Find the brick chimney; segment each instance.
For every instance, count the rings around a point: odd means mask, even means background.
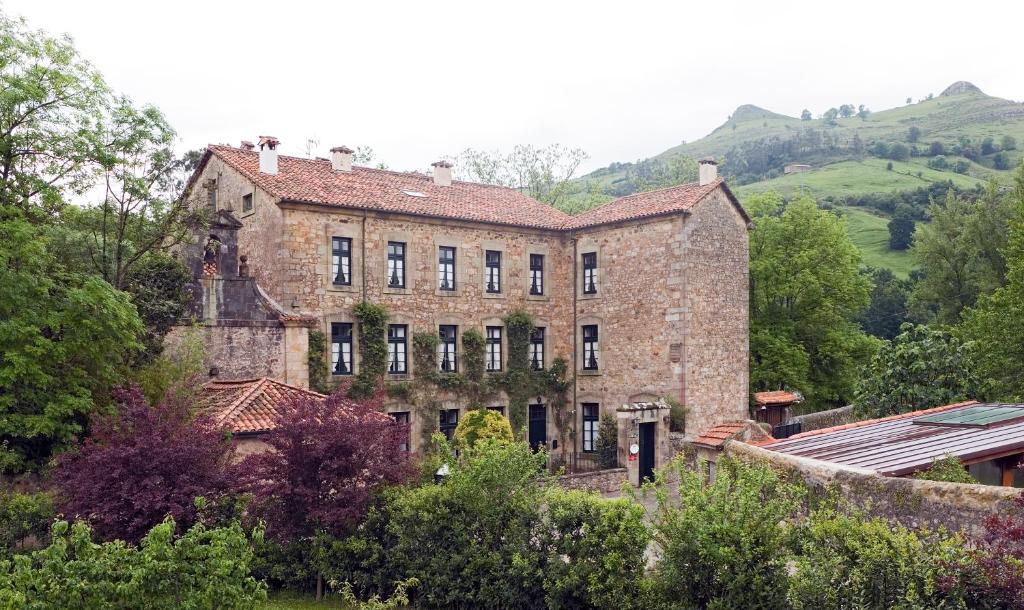
[[[339,146],[331,149],[332,157],[331,156],[332,170],[340,172],[352,172],[352,166],[354,151],[346,146]]]
[[[431,164],[433,168],[433,181],[435,185],[442,186],[450,186],[452,182],[452,175],[451,171],[452,165],[449,161],[440,160]]]
[[[712,157],[707,157],[699,161],[699,185],[702,186],[706,185],[716,180],[718,176],[717,169],[717,163]]]
[[[279,144],[279,140],[272,136],[260,136],[258,145],[260,150],[259,165],[260,172],[269,175],[276,175],[278,172],[278,154],[276,149]]]

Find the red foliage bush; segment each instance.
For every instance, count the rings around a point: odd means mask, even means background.
[[[991,515],[985,522],[986,534],[980,546],[977,556],[977,562],[982,572],[985,591],[984,597],[994,607],[1012,610],[1024,610],[1024,495],[1018,495],[1015,501],[1015,510],[1005,515]]]
[[[254,494],[250,512],[267,522],[269,535],[283,542],[291,541],[323,531],[333,536],[342,536],[356,526],[365,515],[374,493],[381,487],[404,482],[414,473],[407,456],[400,448],[408,429],[379,410],[376,397],[366,401],[353,401],[345,396],[345,388],[340,388],[324,400],[305,397],[282,407],[277,429],[265,439],[271,450],[248,456],[238,467],[241,490]]]
[[[54,477],[58,509],[68,517],[88,520],[96,534],[106,540],[119,539],[136,542],[168,515],[172,516],[182,531],[187,530],[197,518],[194,500],[198,495],[214,501],[230,488],[227,468],[230,456],[230,444],[225,433],[214,428],[203,418],[193,418],[187,402],[170,400],[151,407],[137,387],[114,390],[117,413],[96,418],[92,421],[90,435],[77,451],[71,451],[60,455]]]

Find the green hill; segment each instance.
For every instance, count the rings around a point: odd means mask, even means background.
[[[837,210],[846,221],[848,233],[852,241],[861,251],[864,265],[890,269],[897,277],[906,279],[913,268],[913,259],[908,251],[894,251],[889,248],[888,218],[861,208],[844,207]]]

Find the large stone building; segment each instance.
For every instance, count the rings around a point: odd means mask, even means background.
[[[697,433],[714,425],[748,417],[748,217],[709,161],[701,162],[699,182],[625,197],[573,217],[509,188],[452,180],[449,163],[433,163],[433,176],[353,166],[351,149],[334,147],[331,160],[278,156],[276,139],[262,136],[258,146],[209,146],[190,182],[188,195],[238,219],[237,253],[247,257],[248,272],[276,304],[299,319],[314,319],[329,341],[327,357],[337,378],[354,374],[360,367],[357,325],[352,309],[362,301],[385,304],[389,310],[389,380],[402,380],[414,375],[411,337],[418,332],[437,333],[441,339],[437,367],[461,370],[459,335],[474,327],[487,337],[488,368],[503,369],[508,352],[502,317],[517,309],[529,311],[539,329],[532,337],[531,358],[546,367],[558,356],[570,363],[573,382],[565,422],[574,430],[569,446],[555,447],[556,418],[542,401],[530,406],[529,436],[564,456],[593,452],[598,415],[673,395],[685,406],[687,431]],[[427,426],[448,431],[467,406],[453,401],[442,402],[438,414],[422,414],[396,400],[387,407],[417,430]],[[641,437],[620,414],[620,452]],[[275,375],[275,370],[257,371],[259,363],[245,363],[246,376]],[[239,367],[220,361],[221,374]],[[505,406],[500,396],[492,406]]]

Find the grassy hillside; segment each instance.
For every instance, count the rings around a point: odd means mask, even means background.
[[[846,221],[848,234],[853,242],[861,251],[865,265],[890,269],[897,277],[906,278],[913,268],[913,261],[909,251],[894,251],[889,249],[888,219],[861,208],[844,207],[838,209]]]

